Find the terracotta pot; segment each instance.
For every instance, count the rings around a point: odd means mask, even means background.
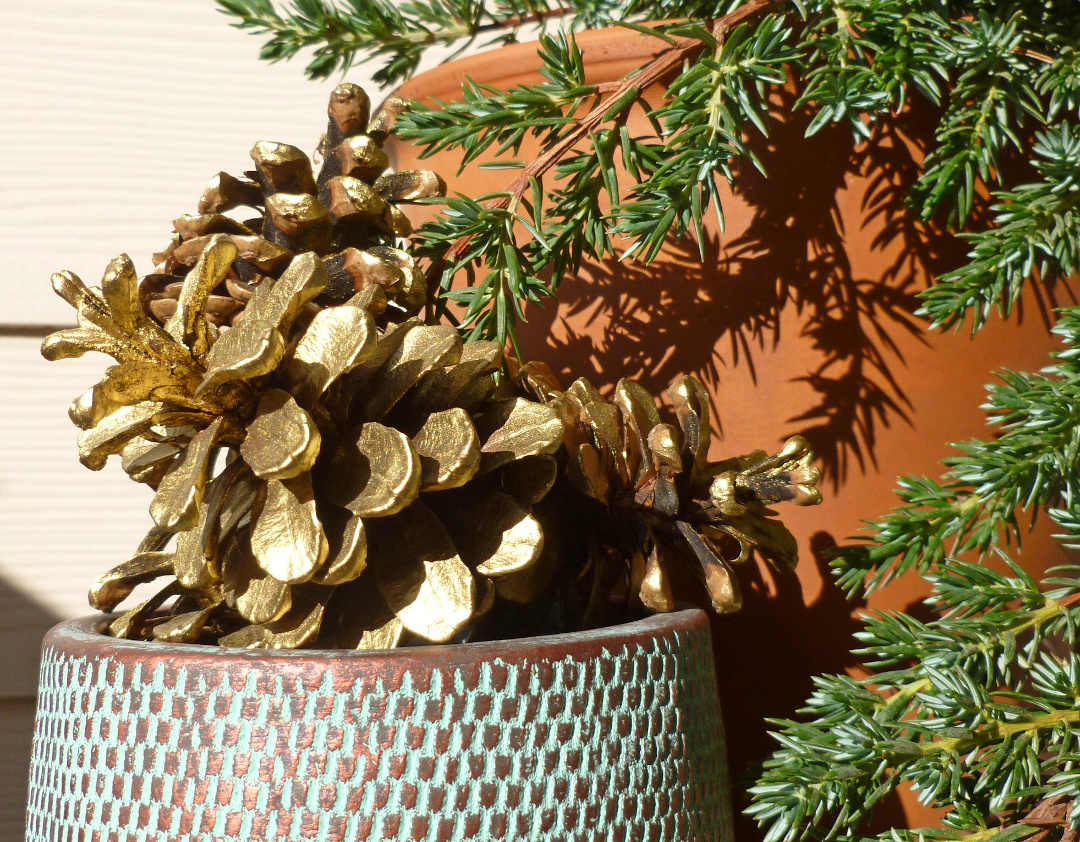
[[[915,293],[963,260],[966,245],[941,230],[912,221],[902,202],[937,121],[929,108],[910,110],[887,123],[865,147],[856,148],[847,127],[832,127],[806,139],[807,115],[790,113],[794,88],[778,95],[770,138],[751,141],[770,177],[744,166],[735,191],[724,189],[725,231],[711,227],[703,263],[695,245],[670,243],[651,266],[613,260],[587,265],[578,278],[562,282],[559,306],[529,307],[521,338],[525,356],[546,361],[568,382],[582,374],[606,391],[622,376],[634,376],[659,393],[679,374],[694,373],[708,385],[715,409],[713,458],[773,447],[797,432],[811,440],[824,473],[825,504],[782,513],[799,540],[802,561],[796,577],[749,564],[742,571],[746,604],[740,615],[712,619],[732,763],[737,776],[773,749],[763,718],[792,716],[812,689],[811,675],[848,668],[857,610],[832,584],[823,552],[857,533],[863,519],[882,516],[896,503],[894,490],[899,474],[940,476],[948,442],[990,436],[983,412],[984,388],[1000,367],[1037,371],[1060,344],[1049,332],[1044,314],[1050,301],[1027,295],[1010,321],[994,320],[973,340],[963,333],[929,333],[915,316]],[[454,62],[410,80],[397,94],[426,101],[460,99],[460,84],[466,77],[503,88],[540,81],[535,44],[521,44]],[[589,83],[609,82],[648,62],[664,45],[658,40],[621,29],[579,33]],[[449,193],[479,194],[505,189],[517,172],[477,169],[478,161],[456,175],[461,153],[449,151],[418,162],[416,147],[392,139],[386,147],[397,168],[433,167],[448,178]],[[1066,559],[1045,522],[1024,544],[1024,563],[1036,573]],[[911,576],[872,596],[868,607],[906,609],[925,595],[925,583]],[[652,133],[641,110],[634,110],[629,128],[639,136]],[[883,811],[883,822],[903,825],[902,813]],[[911,822],[929,820],[908,798]],[[664,96],[660,87],[644,92],[654,106]],[[517,158],[529,161],[538,147],[527,143]],[[757,830],[741,826],[740,838],[753,839]],[[415,222],[434,212],[424,208]]]
[[[82,840],[429,840],[508,839],[701,841],[733,840],[722,729],[716,702],[709,629],[702,611],[687,610],[598,631],[500,642],[381,651],[251,651],[118,640],[99,634],[100,618],[61,623],[45,638],[30,781],[27,842]]]

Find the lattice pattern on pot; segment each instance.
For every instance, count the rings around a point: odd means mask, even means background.
[[[344,680],[331,658],[323,669],[271,673],[254,660],[178,667],[167,661],[145,671],[108,659],[94,663],[45,649],[30,784],[27,842],[190,840],[567,840],[635,840],[693,842],[731,838],[725,761],[706,631],[656,639],[650,648],[634,645],[593,660],[517,661],[404,673],[399,683],[369,677]]]

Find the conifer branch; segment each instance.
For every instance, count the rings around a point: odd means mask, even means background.
[[[874,590],[911,569],[927,572],[956,554],[972,551],[983,556],[1002,544],[1022,541],[1017,514],[1059,506],[1070,508],[1080,497],[1080,368],[1076,366],[1077,344],[1080,339],[1080,315],[1076,309],[1067,309],[1054,329],[1068,342],[1067,349],[1055,355],[1057,362],[1040,373],[1000,372],[1001,383],[989,389],[990,423],[1003,429],[998,438],[953,444],[962,454],[945,460],[949,469],[939,483],[926,477],[902,477],[897,492],[903,504],[881,519],[867,524],[870,535],[862,542],[838,548],[831,563],[842,588],[849,593]]]
[[[1074,647],[1080,611],[1080,571],[1072,567],[1040,587],[1013,563],[1010,576],[952,560],[930,578],[936,588],[929,602],[940,618],[925,624],[906,614],[873,614],[859,637],[865,648],[858,651],[876,672],[862,681],[836,675],[815,679],[817,689],[802,713],[812,722],[776,721],[781,748],[766,763],[748,812],[770,828],[766,840],[863,839],[857,832],[883,798],[902,785],[916,786],[922,803],[950,808],[942,827],[891,832],[904,838],[977,838],[1009,831],[1021,839],[1040,806],[1062,794],[1071,805],[1079,794],[1069,778],[1080,744],[1080,662],[1073,653],[1059,654],[1055,635]],[[967,594],[977,585],[982,595],[978,609],[954,603],[959,591]],[[1061,815],[1059,824],[1066,826],[1077,817]]]
[[[524,303],[554,295],[562,277],[574,275],[584,258],[614,254],[618,238],[627,242],[622,254],[649,261],[668,237],[702,236],[706,211],[724,221],[716,179],[734,182],[741,159],[757,167],[748,137],[768,131],[770,94],[796,68],[803,88],[794,107],[811,111],[809,134],[835,123],[848,124],[859,143],[873,138],[884,117],[908,106],[915,96],[946,106],[910,198],[912,213],[926,219],[940,215],[961,231],[990,204],[982,197],[994,190],[991,225],[968,232],[974,243],[971,258],[927,292],[924,313],[939,327],[958,325],[970,314],[976,331],[995,307],[1007,315],[1034,274],[1045,284],[1076,270],[1072,201],[1062,192],[1066,177],[1042,172],[1042,182],[1007,182],[1034,131],[1043,133],[1034,153],[1063,139],[1080,114],[1080,4],[1064,0],[1014,3],[1005,13],[989,0],[781,0],[740,4],[735,0],[561,0],[416,0],[398,5],[385,0],[295,0],[282,12],[269,0],[218,0],[239,26],[269,35],[263,56],[275,60],[293,55],[305,45],[317,49],[308,73],[326,74],[359,58],[383,57],[382,82],[411,74],[425,49],[437,42],[465,45],[486,32],[507,41],[522,23],[559,20],[570,28],[685,18],[684,24],[653,24],[653,32],[670,43],[645,71],[605,86],[585,85],[572,35],[544,36],[540,50],[549,82],[506,91],[470,83],[464,102],[441,110],[419,107],[401,121],[401,132],[431,151],[461,147],[466,162],[491,148],[519,173],[501,194],[462,198],[439,224],[419,232],[414,249],[429,258],[428,282],[444,292],[434,317],[452,318],[446,302],[463,304],[460,322],[469,335],[511,340]],[[673,75],[666,102],[652,113],[655,137],[631,137],[625,130],[625,116],[647,84]],[[541,137],[545,147],[534,161],[511,160],[527,132]],[[450,272],[464,273],[476,288],[451,294]],[[479,255],[499,256],[482,278],[473,278]],[[620,159],[631,183],[619,184],[615,161]],[[509,211],[518,222],[506,227],[502,212]],[[529,238],[502,233],[525,230]]]
[[[718,49],[734,37],[733,51],[751,52],[756,44],[735,37],[750,20],[767,14],[790,0],[752,0],[714,22],[709,32],[692,26],[690,36],[659,34],[669,45],[641,69],[605,90],[584,84],[580,53],[570,36],[541,38],[541,57],[551,84],[502,93],[473,84],[461,109],[435,109],[419,106],[401,117],[400,136],[426,142],[430,151],[461,145],[467,161],[497,141],[501,150],[516,150],[526,130],[548,133],[548,144],[538,157],[524,165],[503,191],[481,200],[462,198],[449,202],[444,219],[419,230],[417,251],[431,260],[426,273],[430,291],[443,288],[443,301],[455,301],[467,308],[461,320],[470,337],[516,342],[514,324],[523,316],[519,302],[551,296],[563,275],[576,273],[583,253],[598,256],[610,251],[611,234],[633,233],[632,223],[612,228],[598,201],[603,190],[614,207],[624,202],[613,167],[618,152],[629,170],[662,170],[657,149],[630,137],[623,129],[627,115],[647,87],[664,78],[708,48]],[[467,290],[450,291],[455,275],[486,255],[487,275],[475,286],[471,274]],[[716,192],[711,179],[688,178],[680,170],[667,178],[710,195]],[[551,200],[547,215],[541,213],[545,192],[541,182],[554,169],[563,185],[546,193]],[[504,224],[505,211],[535,236],[524,248],[516,239],[515,224]],[[657,251],[673,220],[659,228],[651,224],[644,236]],[[768,49],[779,51],[778,23],[773,22]],[[594,102],[582,117],[571,116],[586,96]],[[500,124],[491,113],[514,113],[516,121]],[[703,202],[690,211],[700,232]],[[761,75],[754,63],[738,68],[745,76]],[[428,314],[431,320],[450,316],[444,305]],[[725,138],[734,140],[737,127],[731,118]],[[551,283],[540,281],[540,272],[552,268]],[[592,140],[592,152],[577,151],[586,139]],[[782,52],[771,60],[777,66],[790,55]],[[699,161],[690,159],[694,172],[704,169]],[[470,128],[468,117],[484,115]],[[773,82],[781,69],[769,69]],[[765,93],[760,82],[755,97]]]
[[[525,167],[521,174],[511,181],[504,192],[486,203],[487,209],[501,209],[522,198],[530,187],[533,179],[540,179],[578,144],[603,123],[613,122],[619,124],[630,107],[639,97],[641,92],[705,48],[705,43],[697,39],[681,38],[643,67],[641,71],[619,82],[608,97],[595,106],[556,141]],[[784,4],[790,0],[752,0],[714,23],[711,36],[719,42],[731,31],[748,19]],[[471,235],[463,235],[448,249],[444,258],[434,262],[428,271],[429,282],[440,277],[446,262],[460,257],[472,239]]]
[[[338,70],[345,72],[358,60],[367,61],[382,55],[386,64],[374,74],[374,81],[384,85],[402,81],[414,72],[427,48],[440,44],[454,46],[460,52],[486,33],[494,36],[496,42],[511,43],[520,28],[566,17],[571,11],[561,5],[554,8],[539,0],[501,0],[493,10],[481,0],[435,0],[429,4],[383,0],[352,0],[338,5],[330,0],[284,0],[279,5],[272,0],[217,0],[220,11],[237,19],[232,26],[268,37],[259,57],[272,62],[291,59],[307,48],[315,51],[305,71],[311,79],[325,79]]]
[[[970,314],[973,332],[985,324],[995,307],[1008,317],[1020,297],[1026,281],[1037,275],[1045,286],[1075,274],[1080,266],[1080,130],[1068,123],[1058,123],[1039,135],[1032,149],[1033,163],[1043,180],[1022,185],[1011,191],[995,193],[994,227],[966,236],[973,245],[968,264],[948,274],[923,294],[924,304],[921,312],[942,328],[957,326]]]
[[[1041,584],[997,548],[1000,530],[1018,530],[1015,514],[1023,507],[1041,506],[1063,530],[1066,546],[1080,544],[1080,418],[1076,390],[1080,380],[1080,307],[1063,310],[1057,328],[1067,342],[1052,366],[1038,374],[1002,373],[1004,385],[991,389],[989,403],[1005,430],[997,440],[968,442],[933,495],[933,508],[923,499],[896,510],[878,524],[869,544],[842,548],[834,562],[846,587],[876,586],[904,569],[918,569],[933,585],[931,622],[893,611],[868,615],[856,652],[871,675],[863,680],[830,675],[815,679],[816,691],[800,714],[807,719],[775,721],[780,748],[765,764],[748,812],[768,827],[767,842],[830,839],[854,840],[877,804],[902,785],[915,788],[922,803],[948,809],[941,827],[889,832],[876,839],[1023,839],[1047,828],[1073,835],[1080,821],[1080,566],[1059,567]],[[993,550],[1004,559],[1008,573],[951,556],[961,549]],[[956,543],[945,551],[945,535]]]

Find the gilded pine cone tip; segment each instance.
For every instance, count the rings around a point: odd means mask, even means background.
[[[296,254],[310,251],[322,257],[329,281],[312,307],[343,303],[357,291],[376,284],[384,291],[393,317],[402,318],[418,313],[429,297],[426,280],[409,254],[395,245],[398,238],[407,237],[413,230],[400,205],[445,194],[445,182],[432,171],[387,172],[389,160],[381,148],[403,103],[392,99],[370,120],[368,95],[357,85],[341,84],[331,93],[328,129],[319,147],[324,161],[316,176],[308,155],[292,145],[258,141],[250,152],[256,169],[238,178],[222,171],[212,178],[198,204],[198,213],[177,218],[169,247],[154,256],[156,270],[142,281],[141,294],[151,315],[163,325],[176,311],[184,280],[214,235],[226,235],[238,248],[226,277],[211,292],[204,307],[206,320],[225,330],[238,322],[257,285],[266,277],[278,277]],[[253,218],[238,220],[227,214],[248,208]]]

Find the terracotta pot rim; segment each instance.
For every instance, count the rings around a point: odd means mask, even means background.
[[[708,628],[708,618],[700,608],[686,608],[617,625],[583,631],[490,641],[430,645],[378,650],[314,649],[284,650],[228,648],[197,644],[136,641],[110,637],[102,633],[108,616],[92,615],[62,622],[48,632],[43,645],[85,654],[93,652],[100,654],[122,653],[130,657],[169,657],[192,661],[228,659],[239,663],[251,660],[288,662],[357,663],[407,660],[416,664],[447,665],[495,659],[517,660],[523,657],[558,657],[572,650],[577,653],[597,652],[637,641],[662,637],[700,627]]]
[[[539,67],[537,52],[540,41],[532,40],[494,48],[465,57],[452,60],[410,78],[389,95],[408,99],[433,100],[459,100],[461,84],[467,76],[500,89],[520,80],[524,69],[533,70]],[[583,53],[587,81],[593,83],[622,77],[627,62],[637,62],[640,67],[671,46],[660,38],[653,38],[624,27],[611,26],[574,33],[575,41]],[[611,65],[620,71],[615,77],[607,70]]]

